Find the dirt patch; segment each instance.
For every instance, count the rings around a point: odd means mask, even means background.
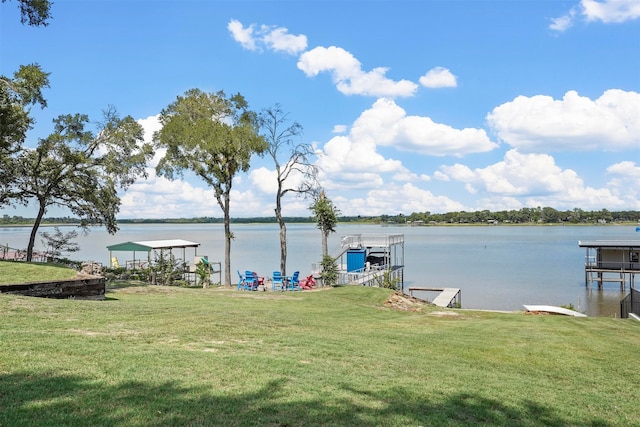
[[[399,292],[394,292],[384,303],[385,306],[391,308],[399,310],[416,312],[421,311],[425,308],[431,306],[431,304],[425,301],[421,300],[417,298],[406,295]]]

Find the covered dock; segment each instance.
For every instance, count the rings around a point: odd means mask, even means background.
[[[626,288],[628,282],[632,290],[634,287],[635,275],[640,273],[640,240],[598,240],[594,241],[578,241],[579,247],[586,248],[585,265],[585,286],[595,281],[601,289],[604,283],[609,282],[619,283],[622,291]]]
[[[131,242],[125,242],[108,246],[110,262],[112,268],[124,267],[129,269],[146,268],[152,264],[151,253],[159,250],[162,255],[165,250],[172,254],[174,249],[182,250],[182,261],[186,264],[187,248],[193,248],[194,258],[197,254],[197,249],[200,245],[200,243],[179,239],[167,239],[163,240],[154,240]],[[124,265],[121,265],[117,257],[113,255],[113,252],[127,252],[132,253],[132,260],[126,260]]]

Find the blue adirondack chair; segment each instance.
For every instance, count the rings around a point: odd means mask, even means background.
[[[284,279],[280,271],[275,271],[273,272],[272,281],[272,291],[276,291],[277,290],[281,291],[285,290]]]
[[[294,291],[296,290],[300,291],[301,290],[299,280],[299,271],[295,271],[293,275],[289,279],[286,284],[287,291],[288,290]]]
[[[241,290],[244,289],[244,279],[241,273],[237,269],[237,273],[239,277],[239,281],[238,283],[237,290]]]
[[[247,270],[245,272],[244,289],[247,290],[257,290],[258,286],[258,282],[252,271]]]

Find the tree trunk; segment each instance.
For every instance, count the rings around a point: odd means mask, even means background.
[[[276,204],[275,213],[276,219],[279,225],[280,247],[280,271],[284,277],[286,275],[286,266],[287,252],[286,229],[286,225],[284,221],[282,216],[281,205],[281,191],[279,188],[276,200]]]
[[[223,209],[224,215],[225,242],[225,286],[231,286],[231,265],[230,260],[231,248],[231,244],[232,234],[230,228],[229,196],[228,192],[224,194],[224,205]]]
[[[33,256],[33,248],[34,248],[37,231],[41,223],[43,217],[46,211],[46,209],[43,203],[40,203],[40,205],[37,216],[31,231],[30,238],[27,249],[27,257],[26,261],[31,263]]]
[[[322,254],[323,258],[328,255],[328,245],[327,243],[329,232],[325,230],[322,230]]]

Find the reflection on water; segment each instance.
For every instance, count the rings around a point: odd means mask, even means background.
[[[609,288],[605,287],[603,290],[599,290],[596,284],[585,288],[585,307],[581,307],[575,306],[577,310],[585,312],[589,316],[616,317],[620,317],[620,301],[629,293],[629,287],[626,288],[626,292],[623,292],[618,284]]]

